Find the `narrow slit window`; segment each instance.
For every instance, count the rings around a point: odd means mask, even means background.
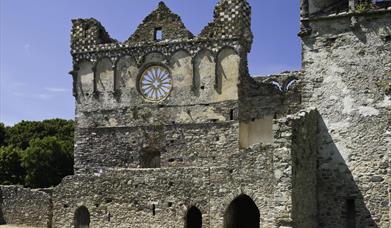
[[[234,120],[234,111],[232,108],[230,111],[230,119],[231,121]]]
[[[155,41],[159,41],[163,39],[163,37],[162,28],[155,28],[154,35],[154,39]]]
[[[156,214],[156,207],[154,203],[152,206],[152,213],[154,217]]]

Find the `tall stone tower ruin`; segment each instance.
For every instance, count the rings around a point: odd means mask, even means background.
[[[327,0],[302,0],[302,7],[302,56],[304,88],[302,92],[302,105],[316,107],[320,115],[318,120],[317,173],[317,210],[318,227],[390,227],[390,152],[391,89],[391,1],[371,1],[347,0],[343,1]]]

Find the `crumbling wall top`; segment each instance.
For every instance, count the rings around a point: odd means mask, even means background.
[[[80,47],[87,47],[91,45],[105,44],[112,43],[117,43],[116,39],[112,39],[106,30],[100,22],[93,18],[87,19],[76,19],[72,20],[73,25],[72,29],[71,38],[71,45],[72,49],[76,49]]]
[[[233,38],[241,38],[246,44],[248,50],[250,50],[253,39],[253,35],[251,31],[251,7],[246,0],[220,0],[216,7],[214,11],[214,21],[210,23],[204,28],[199,36],[206,38],[220,39]]]
[[[188,39],[192,38],[193,34],[187,29],[179,16],[175,14],[162,2],[160,2],[158,8],[148,15],[138,27],[135,33],[128,39],[127,43],[151,42],[163,40]],[[160,38],[156,37],[158,31],[162,31],[162,37]]]
[[[199,46],[205,43],[230,41],[239,42],[248,53],[250,51],[253,37],[251,30],[251,8],[246,0],[220,0],[215,9],[213,22],[209,23],[202,31],[200,35],[195,36],[187,29],[179,16],[175,14],[162,2],[159,3],[158,8],[148,15],[138,27],[132,36],[126,42],[119,42],[111,38],[102,25],[95,19],[79,19],[73,20],[73,25],[71,39],[72,54],[85,53],[92,53],[116,50],[123,50],[131,48],[144,48],[173,45],[179,48],[183,48],[182,44],[191,43]]]

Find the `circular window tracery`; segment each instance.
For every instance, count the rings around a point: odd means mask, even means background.
[[[170,73],[166,67],[160,66],[151,66],[146,69],[142,74],[140,79],[139,84],[140,91],[145,98],[152,101],[160,101],[166,99],[170,93],[172,88],[172,79]]]

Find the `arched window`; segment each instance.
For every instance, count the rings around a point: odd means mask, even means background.
[[[230,204],[226,210],[224,216],[224,228],[239,228],[237,227],[246,228],[260,228],[260,213],[258,208],[252,199],[248,196],[243,194],[234,199]]]
[[[76,66],[78,68],[77,73],[76,91],[79,96],[88,96],[93,93],[94,89],[94,77],[93,66],[91,62],[87,61],[83,61]]]
[[[160,150],[150,147],[146,147],[148,148],[143,148],[140,152],[140,167],[143,168],[160,168],[160,157],[161,155]]]
[[[194,57],[193,66],[194,73],[193,76],[193,89],[196,96],[200,96],[198,95],[205,93],[201,91],[208,91],[209,87],[213,86],[215,79],[215,60],[210,50],[202,50]]]
[[[200,210],[197,207],[193,206],[189,209],[188,210],[186,216],[185,224],[185,228],[201,228],[202,226],[202,214]]]
[[[87,208],[83,206],[80,206],[75,212],[75,216],[74,220],[75,228],[89,228],[90,224],[90,216],[89,212]]]
[[[115,70],[114,79],[114,87],[115,91],[118,91],[124,88],[134,88],[136,84],[136,75],[138,74],[138,70],[136,62],[134,58],[130,56],[123,56],[117,61]]]
[[[240,69],[240,57],[233,48],[226,47],[219,51],[217,61],[215,79],[215,88],[218,93],[221,94],[224,92],[229,94],[237,92],[237,85],[239,81]]]
[[[95,72],[95,89],[100,92],[109,91],[113,91],[114,89],[114,74],[113,65],[110,59],[108,58],[103,58],[97,62]]]

